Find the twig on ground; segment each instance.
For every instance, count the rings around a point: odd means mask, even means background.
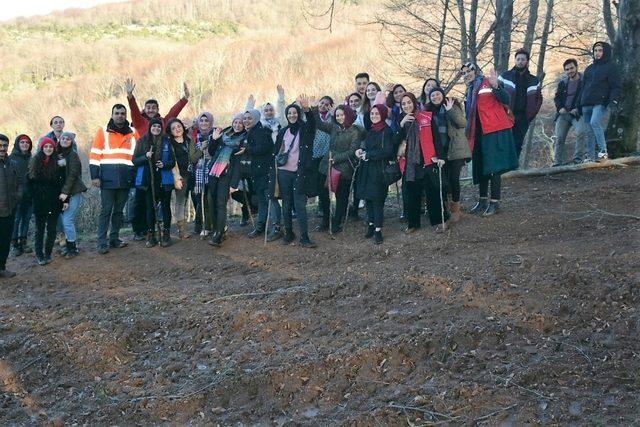
[[[420,412],[431,416],[435,418],[446,418],[447,421],[453,421],[458,419],[461,417],[457,416],[453,417],[449,415],[440,413],[422,408],[410,406],[406,406],[394,404],[390,403],[392,404],[387,405],[391,408],[403,410],[408,410]]]
[[[505,386],[509,385],[507,384],[512,384],[516,386],[516,387],[533,394],[544,399],[549,400],[556,400],[554,397],[545,395],[536,391],[522,386],[514,381],[502,377],[494,374],[492,374],[492,375],[501,380],[505,382]]]
[[[306,290],[310,287],[307,286],[295,286],[287,288],[282,288],[271,291],[258,292],[244,293],[233,294],[220,297],[205,302],[205,304],[209,304],[215,302],[229,299],[247,297],[263,296],[277,294],[283,294],[301,291]]]
[[[507,411],[519,405],[516,402],[515,404],[502,408],[490,413],[474,419],[475,422],[481,421],[492,417],[502,412]]]
[[[5,377],[4,378],[0,378],[1,380],[5,380],[11,377],[12,376],[16,375],[25,370],[36,363],[45,358],[49,355],[49,353],[45,353],[29,362],[16,370],[10,373]]]
[[[578,220],[586,218],[590,216],[598,214],[603,215],[622,218],[627,218],[631,219],[640,220],[640,216],[633,215],[629,214],[619,213],[614,213],[610,212],[600,209],[593,209],[595,210],[581,211],[563,211],[562,214],[579,215],[583,215],[580,217],[573,220]]]
[[[566,345],[573,348],[593,367],[593,364],[591,358],[579,347],[575,345],[565,342],[556,340],[552,338],[547,338],[547,340],[557,343],[557,344]]]
[[[216,385],[228,374],[233,371],[233,367],[229,367],[221,372],[215,376],[214,380],[194,391],[188,393],[167,395],[155,395],[133,398],[128,401],[132,402],[136,402],[146,400],[164,399],[175,400],[180,400],[188,398],[198,394]]]

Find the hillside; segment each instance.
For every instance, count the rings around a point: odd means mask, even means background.
[[[532,178],[505,180],[503,212],[489,219],[468,216],[448,234],[437,235],[426,229],[409,236],[402,233],[395,199],[388,200],[384,245],[376,246],[361,237],[361,225],[352,223],[334,240],[314,232],[317,250],[304,250],[276,242],[266,247],[245,237],[246,230],[232,223],[229,240],[215,250],[201,240],[191,239],[166,248],[147,249],[135,243],[101,257],[90,242],[82,242],[83,254],[71,260],[57,259],[40,269],[26,255],[8,265],[20,274],[0,285],[0,425],[238,425],[431,425],[435,423],[475,425],[633,425],[640,410],[638,399],[640,273],[632,268],[640,263],[639,220],[619,215],[640,213],[639,200],[627,196],[637,190],[640,166]],[[462,202],[469,207],[476,190],[467,188]]]

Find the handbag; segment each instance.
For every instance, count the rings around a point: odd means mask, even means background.
[[[383,167],[383,175],[384,183],[388,186],[398,181],[402,178],[402,173],[399,165],[397,161],[390,161]]]
[[[299,133],[294,139],[291,144],[289,148],[286,152],[282,151],[284,147],[284,140],[282,144],[281,151],[276,155],[275,160],[277,166],[280,167],[285,166],[288,161],[289,157],[289,154],[295,144],[296,141],[299,137]]]
[[[333,166],[331,166],[325,182],[325,187],[331,191],[331,192],[336,193],[337,191],[338,185],[342,175],[342,172],[337,169]]]

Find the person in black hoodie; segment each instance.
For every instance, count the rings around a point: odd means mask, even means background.
[[[59,167],[55,154],[57,144],[51,138],[45,137],[40,140],[39,150],[33,157],[30,162],[28,174],[28,182],[32,196],[36,227],[34,242],[37,263],[42,266],[52,262],[51,255],[56,236],[56,226],[60,213],[68,207],[68,203],[60,201],[60,196],[65,180],[63,168]]]
[[[274,148],[276,155],[276,167],[271,178],[270,192],[276,196],[277,192],[283,203],[283,213],[285,228],[285,234],[283,238],[283,244],[287,245],[292,243],[295,238],[292,221],[292,209],[295,205],[300,233],[299,245],[308,248],[313,248],[317,245],[310,240],[308,233],[307,211],[306,206],[308,197],[314,197],[317,192],[317,175],[318,171],[313,160],[313,143],[316,127],[314,114],[306,114],[307,122],[303,121],[302,112],[310,113],[310,101],[306,95],[300,95],[297,100],[298,104],[292,104],[286,107],[285,114],[288,122],[287,126],[279,131]]]
[[[16,209],[14,226],[11,238],[11,251],[14,256],[18,256],[33,251],[27,245],[27,239],[30,221],[33,210],[32,200],[30,195],[27,190],[27,186],[23,186],[23,192],[21,200]],[[25,134],[21,134],[16,137],[13,149],[9,157],[17,166],[19,170],[22,182],[26,182],[29,163],[32,155],[32,148],[33,144],[31,138]]]
[[[269,206],[268,185],[269,179],[269,175],[273,162],[273,151],[272,130],[261,123],[260,118],[260,112],[256,110],[249,110],[244,115],[244,126],[248,129],[246,150],[251,159],[251,171],[254,187],[258,200],[258,217],[253,231],[247,235],[252,238],[259,236],[265,232]]]
[[[156,222],[157,202],[161,203],[163,230],[157,230],[163,246],[169,246],[171,242],[170,238],[171,216],[171,196],[174,186],[172,169],[176,162],[174,151],[169,139],[162,131],[162,121],[158,118],[154,118],[149,121],[149,128],[144,136],[137,141],[133,157],[133,164],[137,167],[135,181],[136,190],[144,197],[144,204],[146,208],[147,238],[146,247],[150,248],[156,246],[158,242],[156,235]]]
[[[584,117],[585,122],[589,124],[595,136],[595,140],[589,139],[587,150],[587,161],[593,160],[595,153],[594,141],[598,147],[597,160],[603,160],[608,158],[607,147],[604,132],[604,118],[606,108],[612,113],[617,112],[619,98],[621,94],[621,82],[620,71],[612,56],[611,46],[605,42],[596,42],[592,47],[594,62],[585,69],[580,97],[580,112]]]

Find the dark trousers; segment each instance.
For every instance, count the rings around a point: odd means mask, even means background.
[[[367,220],[369,224],[373,224],[377,228],[383,228],[384,212],[384,206],[385,200],[371,200],[365,199],[365,205],[367,213]]]
[[[267,219],[269,207],[268,182],[268,176],[254,176],[253,179],[258,205],[258,215],[257,220],[255,227],[257,230],[264,231],[267,225]]]
[[[204,229],[205,230],[210,231],[212,227],[210,208],[208,201],[209,184],[204,184],[203,186],[202,193],[198,194],[191,192],[191,196],[195,212],[195,219],[194,223],[195,227],[195,232],[198,233]],[[204,213],[204,219],[203,216],[203,211]]]
[[[29,225],[33,210],[32,200],[28,199],[23,201],[18,204],[16,209],[15,216],[13,231],[11,238],[12,240],[16,240],[19,238],[26,238],[28,234]]]
[[[526,117],[526,113],[515,113],[515,119],[514,126],[512,130],[515,143],[516,150],[518,158],[520,157],[525,136],[529,127],[529,123]]]
[[[298,185],[297,172],[293,172],[284,170],[278,170],[278,181],[283,207],[282,205],[285,229],[288,231],[293,231],[292,218],[292,208],[295,207],[296,214],[301,237],[308,236],[308,224],[306,204],[307,204],[307,196],[297,191]]]
[[[322,173],[318,173],[318,190],[317,188],[318,196],[318,203],[319,207],[322,212],[322,224],[327,227],[329,223],[330,209],[330,198],[329,191],[326,186],[327,175]]]
[[[427,207],[430,223],[433,226],[443,223],[442,211],[443,207],[442,205],[445,195],[444,193],[444,181],[443,184],[443,193],[440,192],[440,180],[438,168],[435,166],[425,168],[423,177],[412,182],[407,182],[407,186],[409,195],[408,218],[408,224],[409,228],[419,228],[421,225],[421,218],[420,211],[423,192],[426,193]],[[448,220],[448,214],[445,210],[444,215],[444,221]],[[445,179],[444,170],[442,179]]]
[[[154,203],[152,190],[150,188],[146,190],[139,190],[137,191],[144,193],[146,210],[145,215],[145,223],[147,227],[146,231],[152,233],[156,231],[157,202],[159,202],[161,206],[162,220],[162,227],[164,232],[169,232],[170,230],[172,218],[171,211],[171,199],[172,191],[171,189],[167,190],[163,188],[158,188],[155,193],[156,203]]]
[[[119,232],[122,225],[123,217],[123,210],[128,198],[129,189],[101,189],[101,209],[98,221],[98,246],[104,246],[108,245],[107,234],[109,231],[109,241],[114,242],[119,239]]]
[[[36,230],[34,240],[34,248],[36,256],[41,257],[46,256],[50,256],[56,239],[56,227],[58,220],[59,214],[48,214],[44,215],[35,215],[35,220]],[[46,237],[44,236],[46,231]]]
[[[409,192],[406,180],[402,180],[401,183],[402,200],[403,216],[407,219],[409,215],[408,211],[408,207],[410,203],[409,200]]]
[[[150,229],[153,226],[148,222],[147,207],[147,190],[135,189],[135,196],[133,202],[133,215],[131,219],[131,224],[133,232],[137,234],[143,233]]]
[[[6,217],[0,217],[0,271],[5,270],[6,268],[6,262],[10,249],[10,243],[12,231],[14,227],[14,215],[10,215]]]
[[[227,220],[227,205],[229,197],[230,185],[230,176],[226,173],[219,177],[215,177],[211,176],[209,182],[208,203],[209,203],[213,226],[213,231],[217,231],[221,233],[225,231]]]
[[[501,194],[501,175],[497,174],[492,174],[490,175],[485,175],[480,178],[479,187],[479,196],[485,198],[487,197],[489,188],[489,184],[491,184],[491,200],[500,200]]]
[[[446,163],[445,168],[443,172],[446,178],[447,184],[446,186],[453,202],[459,202],[460,200],[461,189],[460,182],[460,176],[461,170],[465,163],[465,159],[456,159],[458,160],[453,160]]]
[[[342,225],[344,221],[348,208],[350,187],[351,181],[348,179],[340,179],[335,193],[336,205],[333,220],[333,225],[336,226]]]

